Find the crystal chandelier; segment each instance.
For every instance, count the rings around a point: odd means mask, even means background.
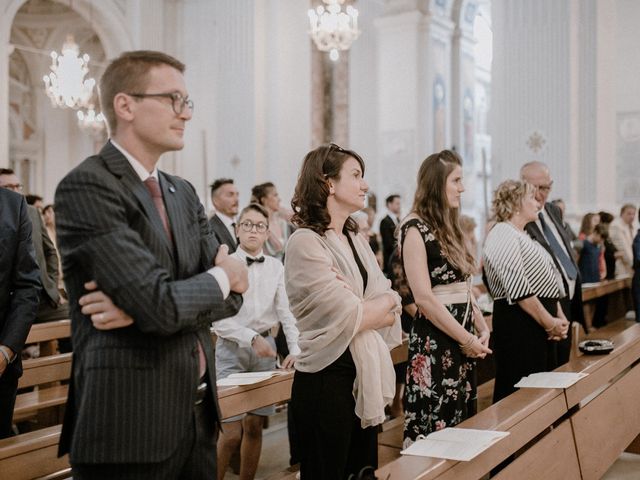
[[[90,104],[85,114],[81,109],[77,111],[78,124],[81,129],[93,137],[99,137],[105,129],[105,116],[101,113],[96,113],[94,105]]]
[[[68,35],[63,47],[61,56],[56,51],[51,52],[52,63],[50,67],[51,72],[43,77],[46,92],[54,107],[77,109],[81,107],[88,107],[92,96],[95,83],[93,78],[85,78],[88,70],[89,55],[85,54],[80,58],[79,53],[79,48],[72,35]]]
[[[311,28],[310,34],[316,45],[319,50],[330,52],[330,57],[332,61],[337,61],[339,57],[339,51],[349,49],[353,41],[356,40],[360,33],[358,29],[358,10],[349,4],[344,13],[341,6],[345,0],[323,0],[326,6],[320,5],[315,9],[309,9],[308,14]]]

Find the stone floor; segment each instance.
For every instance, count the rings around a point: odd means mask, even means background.
[[[640,478],[640,455],[628,453],[623,453],[602,478],[605,480],[636,480]]]

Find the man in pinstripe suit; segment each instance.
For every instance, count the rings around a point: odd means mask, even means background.
[[[101,107],[108,121],[111,137],[99,154],[88,158],[63,179],[56,192],[57,235],[72,314],[73,370],[59,454],[69,452],[74,478],[105,478],[202,479],[215,477],[215,445],[219,417],[215,395],[214,353],[209,331],[210,322],[236,314],[247,286],[247,268],[231,258],[210,233],[203,208],[191,184],[156,169],[161,153],[182,149],[185,124],[192,116],[193,103],[188,99],[183,76],[184,65],[170,56],[154,51],[126,52],[108,66],[100,82]]]

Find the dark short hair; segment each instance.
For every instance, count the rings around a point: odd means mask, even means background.
[[[50,209],[54,209],[54,204],[47,204],[47,205],[43,207],[43,213],[45,213]]]
[[[39,201],[43,201],[43,197],[33,194],[29,194],[25,196],[26,201],[28,205],[33,205],[37,202]]]
[[[160,51],[142,50],[124,52],[108,65],[100,80],[99,93],[101,109],[106,119],[111,135],[115,134],[117,120],[113,104],[115,96],[120,93],[135,93],[144,92],[147,87],[149,79],[148,74],[152,68],[167,65],[184,74],[185,65],[173,57]]]
[[[212,197],[216,191],[221,187],[224,185],[229,184],[234,184],[234,180],[233,179],[225,178],[221,178],[214,180],[215,181],[210,184],[210,192]]]
[[[604,211],[601,211],[597,213],[600,217],[600,223],[603,224],[610,224],[614,219],[614,215],[608,212]]]
[[[401,196],[397,194],[393,194],[391,195],[390,195],[386,198],[385,203],[387,206],[391,203],[397,198],[399,199],[400,197]]]
[[[599,224],[595,226],[592,233],[593,233],[600,235],[604,240],[608,239],[609,235],[609,230],[607,225],[600,223]]]
[[[239,221],[243,216],[245,214],[249,211],[254,211],[264,216],[267,221],[267,227],[269,224],[269,215],[267,211],[263,206],[259,204],[254,202],[255,203],[251,203],[242,209],[238,217]]]
[[[261,184],[254,186],[251,191],[252,202],[258,203],[263,206],[262,200],[269,194],[271,189],[275,188],[275,185],[271,182],[266,182]]]
[[[8,168],[0,168],[0,175],[14,175],[15,173],[16,172],[12,169]]]

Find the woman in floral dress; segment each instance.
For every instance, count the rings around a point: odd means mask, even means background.
[[[404,444],[405,448],[415,441],[419,435],[426,435],[433,431],[456,425],[475,413],[476,387],[474,370],[475,358],[483,358],[492,351],[488,348],[489,331],[471,293],[471,277],[476,269],[472,254],[466,247],[458,221],[461,194],[463,190],[461,160],[455,152],[445,150],[427,157],[420,168],[412,212],[402,223],[400,233],[401,255],[406,276],[418,309],[409,338],[409,361],[405,394],[405,415]]]

